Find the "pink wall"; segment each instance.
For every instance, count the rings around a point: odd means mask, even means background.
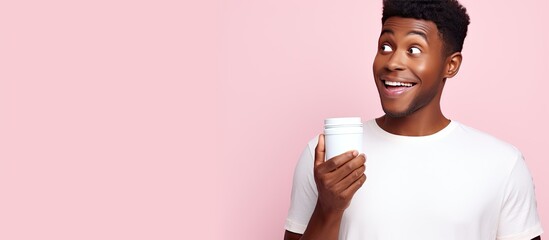
[[[371,66],[380,25],[381,1],[193,1],[198,3],[175,1],[56,1],[5,1],[0,4],[0,239],[281,239],[287,210],[294,165],[306,142],[320,131],[324,117],[356,115],[368,119],[382,114],[372,79]],[[447,84],[443,101],[447,116],[488,132],[516,145],[524,152],[536,183],[539,208],[545,229],[549,230],[549,183],[543,134],[549,134],[548,106],[543,92],[549,88],[544,70],[549,69],[549,34],[545,12],[549,3],[541,0],[511,1],[492,9],[499,1],[462,0],[470,13],[472,22],[463,52],[465,59],[459,75]]]

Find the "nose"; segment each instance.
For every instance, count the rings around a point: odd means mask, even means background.
[[[389,70],[392,71],[399,71],[404,70],[406,65],[405,66],[406,57],[402,51],[396,51],[391,54],[387,62],[385,67]]]

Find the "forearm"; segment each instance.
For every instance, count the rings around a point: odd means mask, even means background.
[[[309,222],[307,228],[304,233],[300,240],[338,240],[340,226],[343,215],[343,211],[335,212],[331,212],[325,211],[317,202],[317,204]]]

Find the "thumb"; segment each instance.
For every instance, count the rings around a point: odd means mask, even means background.
[[[324,138],[324,134],[320,134],[318,138],[318,142],[316,147],[315,150],[315,166],[317,166],[321,164],[325,161],[325,149]]]

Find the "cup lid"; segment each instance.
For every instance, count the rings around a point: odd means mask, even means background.
[[[362,124],[361,119],[360,117],[343,117],[341,118],[328,118],[324,120],[324,124],[327,125],[346,125],[350,124],[354,125],[359,124],[361,125]]]

